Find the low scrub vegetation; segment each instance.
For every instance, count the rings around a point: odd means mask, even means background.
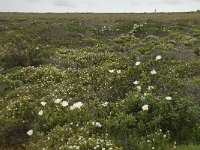
[[[88,14],[87,18],[78,18],[79,14],[72,16],[67,14],[57,18],[50,15],[38,17],[30,14],[26,16],[17,14],[9,18],[10,14],[0,14],[0,141],[0,149],[12,148],[9,149],[53,150],[57,149],[64,150],[86,150],[90,149],[103,150],[138,150],[199,149],[200,139],[200,61],[199,51],[200,47],[200,20],[193,18],[185,18],[189,21],[183,21],[180,14],[176,14],[175,21],[153,19],[139,20],[129,17],[120,16],[112,19],[112,13],[104,18],[99,14],[99,18],[93,19],[97,14]],[[199,14],[193,13],[194,17]]]

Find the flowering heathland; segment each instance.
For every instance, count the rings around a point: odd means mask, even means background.
[[[17,23],[4,26],[0,25],[2,36],[0,35],[0,128],[0,145],[13,145],[28,149],[35,149],[50,150],[59,149],[63,150],[74,149],[86,150],[91,149],[111,150],[132,149],[141,150],[156,149],[165,150],[175,148],[180,144],[199,144],[200,125],[199,86],[200,76],[199,59],[196,55],[198,46],[199,35],[197,25],[193,22],[196,27],[195,33],[188,27],[188,33],[184,35],[187,30],[177,25],[147,23],[137,24],[131,22],[127,23],[119,20],[115,23],[108,22],[104,24],[86,23],[78,19],[65,21],[58,19],[61,23],[48,19],[45,24],[42,17],[41,20],[34,20],[21,28],[20,18]],[[195,54],[191,51],[195,46]],[[184,53],[188,48],[188,56]]]

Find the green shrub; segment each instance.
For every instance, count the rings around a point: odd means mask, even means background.
[[[191,137],[189,136],[195,136],[191,134],[192,130],[195,126],[196,122],[197,124],[200,113],[200,109],[197,103],[192,99],[186,98],[182,98],[174,96],[172,100],[168,100],[164,97],[158,97],[151,94],[150,93],[146,95],[133,92],[128,94],[126,99],[120,105],[120,102],[117,108],[118,111],[114,113],[115,117],[111,117],[108,123],[111,129],[115,129],[119,132],[111,132],[113,133],[122,135],[126,133],[129,138],[129,134],[135,134],[139,136],[145,136],[146,134],[150,134],[156,130],[161,129],[165,132],[170,130],[171,138],[176,140],[182,142],[182,143],[190,141]],[[142,107],[148,104],[148,110],[143,112]],[[124,121],[118,121],[122,119]],[[189,123],[193,121],[193,124]],[[123,132],[126,131],[128,132]]]
[[[33,143],[31,142],[27,147],[27,149],[51,149],[49,150],[58,149],[79,149],[83,150],[92,149],[107,149],[111,150],[112,149],[119,150],[122,148],[119,148],[115,145],[113,141],[109,139],[107,135],[97,135],[93,134],[93,130],[90,126],[82,127],[77,124],[73,125],[74,124],[71,125],[66,125],[62,127],[58,126],[56,127],[50,132],[46,135],[45,136],[41,136],[39,140],[35,138],[36,142],[37,143]],[[54,142],[57,141],[56,143]]]
[[[161,129],[151,134],[144,137],[143,137],[137,141],[137,149],[140,150],[150,150],[154,149],[161,150],[166,150],[170,149],[170,136],[169,132],[163,133]]]
[[[34,106],[33,101],[31,104],[31,99],[28,97],[22,97],[24,98],[19,98],[14,101],[10,102],[8,105],[1,109],[0,113],[0,117],[1,127],[0,134],[1,144],[11,144],[15,145],[20,144],[27,140],[27,136],[28,137],[26,133],[31,124],[35,118],[33,109],[31,108]]]
[[[16,67],[17,66],[21,66],[25,67],[30,65],[30,61],[29,56],[27,49],[19,49],[15,44],[9,43],[7,44],[6,44],[5,48],[5,52],[3,53],[5,53],[2,61],[4,62],[4,66],[8,68]]]

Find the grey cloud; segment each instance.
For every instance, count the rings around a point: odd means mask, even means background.
[[[152,0],[147,0],[146,3],[147,4],[142,3],[143,5],[147,5],[146,4],[150,6],[154,6],[152,5],[159,6],[157,5],[164,6],[162,5],[169,6],[178,6],[183,4],[188,1],[180,0],[156,0],[158,1]],[[190,0],[191,3],[193,0]]]
[[[78,7],[78,5],[76,1],[72,0],[55,0],[54,3],[55,6],[61,6],[68,7],[72,7],[73,8]]]
[[[103,0],[99,3],[99,1],[97,0],[98,1],[92,0],[80,0],[82,1],[78,0],[54,0],[54,6],[65,7],[73,8],[84,7],[88,8],[89,7],[98,7],[99,5],[100,3],[100,5],[105,3],[105,1]]]
[[[179,4],[182,2],[179,0],[155,0],[157,1],[153,0],[147,0],[144,2],[145,1],[134,0],[130,0],[129,3],[129,4],[133,5],[137,5],[135,6],[140,5],[150,5],[148,6],[154,5],[161,4],[174,5]]]

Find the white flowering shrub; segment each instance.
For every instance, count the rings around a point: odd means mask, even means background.
[[[0,76],[0,95],[4,94],[2,93],[7,93],[5,92],[15,88],[16,86],[16,82],[12,80],[7,78],[7,76],[1,75]]]
[[[153,149],[162,150],[174,149],[176,148],[176,144],[174,142],[173,145],[169,145],[170,135],[169,131],[165,131],[167,132],[163,133],[162,129],[160,129],[155,132],[151,134],[147,135],[144,137],[143,137],[137,141],[137,148],[143,150],[141,149],[150,150],[155,150]]]
[[[131,114],[135,117],[137,130],[138,131],[145,134],[149,130],[150,132],[158,128],[161,128],[166,131],[168,130],[171,132],[171,136],[177,139],[182,138],[187,135],[181,134],[183,135],[178,135],[177,131],[182,130],[185,132],[189,132],[191,127],[191,126],[190,122],[197,123],[198,121],[199,114],[195,114],[200,111],[199,110],[198,104],[192,99],[187,98],[173,97],[173,99],[168,97],[158,97],[151,94],[147,96],[146,96],[142,94],[135,95],[135,93],[132,93],[128,95],[123,104],[126,107],[121,109],[128,111],[125,113]],[[185,107],[188,108],[186,112],[184,109]],[[138,120],[139,122],[136,121]]]
[[[40,140],[35,140],[38,142],[34,143],[30,143],[27,147],[29,149],[64,149],[62,150],[69,149],[75,150],[79,149],[81,150],[94,149],[107,149],[111,150],[116,149],[114,150],[118,150],[122,149],[115,145],[115,144],[112,140],[108,138],[108,135],[94,135],[93,132],[93,127],[89,124],[86,126],[80,126],[77,124],[72,124],[70,125],[66,125],[62,127],[58,126],[56,127],[50,132],[46,135],[41,135],[40,134],[41,138]],[[54,142],[57,141],[56,143]]]
[[[40,84],[42,86],[53,84],[58,83],[56,82],[60,82],[64,79],[65,73],[65,71],[63,70],[61,70],[53,66],[46,66],[42,67],[28,67],[20,69],[19,71],[14,74],[12,74],[8,77],[15,80],[20,80],[24,82],[22,83],[29,84]]]
[[[28,129],[32,122],[35,118],[34,112],[32,110],[32,106],[34,106],[34,104],[30,104],[31,102],[31,101],[30,97],[25,97],[27,96],[20,98],[14,100],[16,101],[12,101],[6,106],[0,110],[0,120],[1,124],[0,135],[2,137],[0,141],[1,143],[5,143],[16,144],[20,143],[25,140],[27,140],[27,137],[25,133],[27,129]]]

